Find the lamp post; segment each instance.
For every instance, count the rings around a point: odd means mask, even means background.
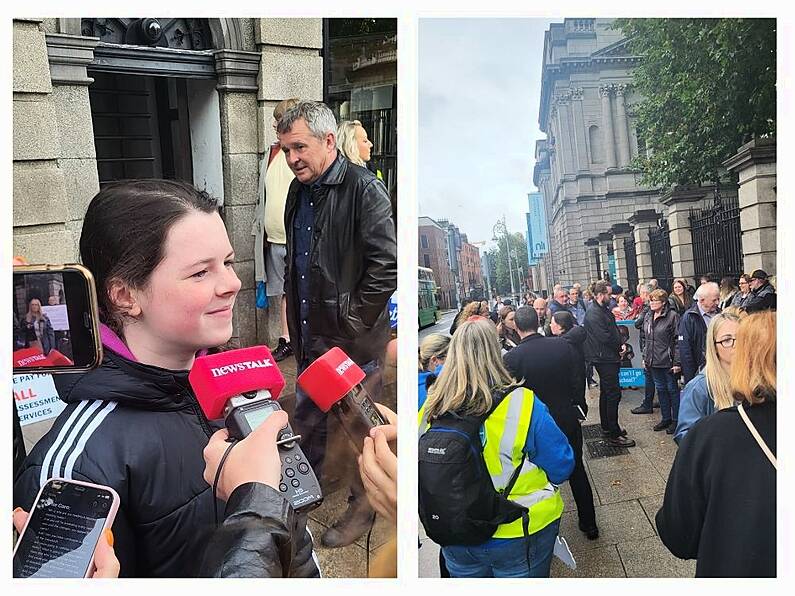
[[[495,236],[494,240],[498,242],[497,235],[501,233],[504,235],[506,244],[506,256],[508,261],[509,275],[512,296],[514,296],[516,291],[515,289],[512,270],[509,239],[509,234],[505,220],[505,215],[503,215],[502,221],[498,220],[493,229]]]

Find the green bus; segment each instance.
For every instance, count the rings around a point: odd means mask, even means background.
[[[433,275],[433,271],[430,268],[418,267],[418,326],[420,329],[435,324],[439,317],[438,301],[436,295],[436,286]]]

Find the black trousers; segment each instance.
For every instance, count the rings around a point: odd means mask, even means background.
[[[593,363],[599,376],[600,390],[599,406],[600,408],[600,420],[602,429],[608,432],[611,438],[617,438],[620,434],[620,429],[618,421],[618,408],[621,396],[621,392],[619,384],[619,363]]]
[[[561,429],[568,439],[574,453],[575,463],[574,469],[569,479],[569,483],[576,505],[580,524],[587,529],[596,525],[596,520],[593,494],[583,462],[583,438],[582,431],[579,421],[574,420],[565,422]]]

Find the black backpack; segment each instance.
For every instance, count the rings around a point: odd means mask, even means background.
[[[528,534],[529,519],[527,508],[507,499],[524,462],[524,457],[502,493],[496,491],[485,464],[479,431],[488,415],[477,417],[448,413],[437,418],[419,439],[419,516],[429,538],[441,546],[481,544],[490,539],[500,525],[523,517],[524,535]]]

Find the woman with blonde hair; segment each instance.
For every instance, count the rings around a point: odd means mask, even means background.
[[[451,339],[450,336],[439,334],[431,334],[422,340],[419,346],[418,371],[418,391],[419,407],[422,407],[427,397],[428,388],[434,383],[441,371],[441,368],[447,356],[448,347]]]
[[[674,440],[679,443],[695,423],[716,411],[731,407],[735,405],[729,382],[731,367],[734,356],[737,329],[740,322],[747,315],[736,307],[730,307],[713,317],[707,329],[706,346],[706,365],[682,390],[679,417],[674,436]]]
[[[28,346],[37,348],[41,350],[42,354],[47,355],[55,346],[55,336],[53,327],[48,317],[42,310],[41,301],[37,298],[33,298],[29,300],[28,309],[23,321]]]
[[[655,517],[660,539],[675,556],[685,559],[697,559],[696,577],[776,577],[776,313],[768,311],[748,315],[739,322],[730,378],[732,396],[740,405],[721,410],[699,422],[688,433],[680,447],[670,473],[662,507]]]
[[[466,305],[456,317],[450,331],[451,335],[453,335],[463,322],[467,321],[472,316],[488,316],[488,309],[484,315],[481,303],[477,301],[473,301]]]
[[[554,422],[546,406],[511,376],[501,358],[499,340],[495,327],[488,320],[478,319],[463,322],[451,339],[445,364],[420,413],[421,442],[434,436],[440,441],[463,435],[468,446],[467,452],[474,454],[472,474],[484,471],[491,477],[490,491],[507,490],[506,500],[529,509],[529,517],[499,524],[492,535],[479,543],[470,540],[442,545],[442,552],[451,577],[548,577],[552,556],[564,503],[557,485],[565,481],[573,471],[574,459],[569,442]],[[451,534],[461,531],[462,525],[451,509],[467,497],[459,487],[448,485],[434,492],[440,475],[446,475],[455,464],[445,458],[445,449],[420,450],[419,482],[420,494],[420,517],[430,538],[452,516],[454,521],[441,529]],[[467,432],[451,431],[449,427],[466,425]],[[467,517],[464,521],[487,522]]]
[[[339,124],[337,134],[337,147],[348,160],[357,165],[364,167],[371,157],[371,151],[373,144],[368,138],[367,132],[359,120],[343,121]]]

